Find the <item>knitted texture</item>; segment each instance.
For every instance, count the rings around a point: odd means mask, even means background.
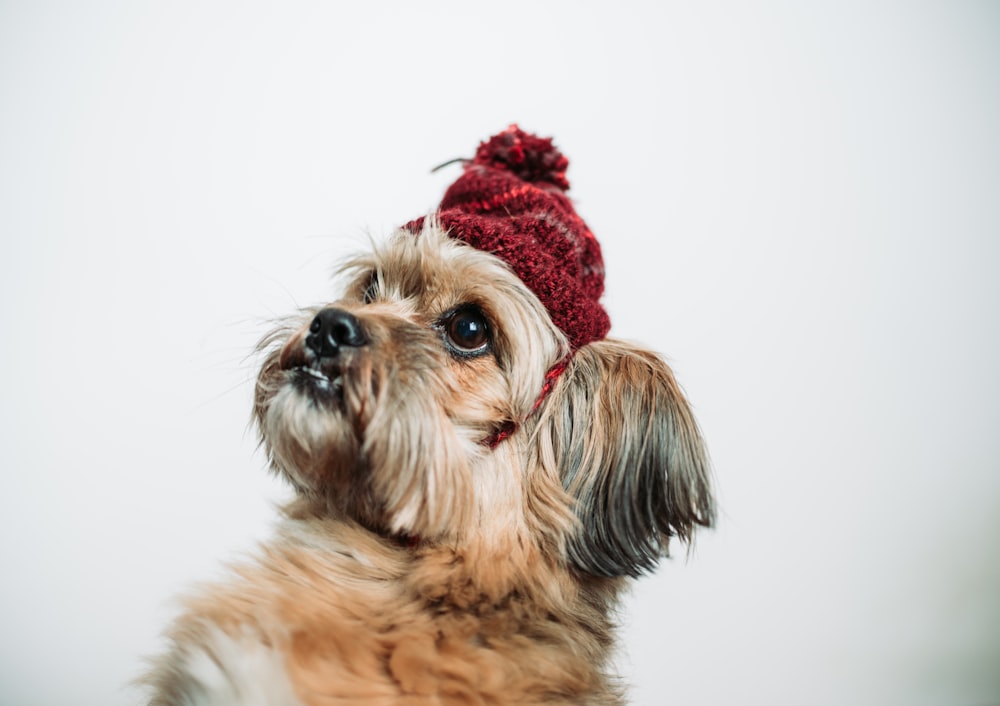
[[[515,124],[481,144],[472,160],[465,164],[464,173],[446,190],[437,217],[450,236],[503,259],[543,303],[555,325],[566,334],[573,352],[592,341],[604,338],[610,329],[610,319],[599,302],[604,286],[603,260],[598,242],[584,222],[577,214],[565,193],[570,187],[565,175],[569,161],[553,145],[551,140],[523,132]],[[419,233],[424,219],[417,219],[405,227]]]

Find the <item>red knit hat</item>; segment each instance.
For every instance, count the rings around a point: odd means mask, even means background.
[[[452,237],[503,259],[543,303],[556,326],[566,334],[573,351],[592,341],[604,338],[610,329],[609,317],[599,302],[603,289],[604,267],[599,243],[575,210],[565,193],[570,188],[565,173],[569,161],[552,144],[552,140],[523,132],[514,124],[506,130],[480,144],[474,158],[465,165],[464,172],[446,191],[438,212],[439,221]],[[416,233],[422,228],[423,218],[405,226]]]

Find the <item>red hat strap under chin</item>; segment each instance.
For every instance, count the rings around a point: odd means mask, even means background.
[[[535,414],[554,387],[557,380],[567,368],[572,356],[570,355],[559,361],[546,372],[542,388],[529,413],[528,418]],[[501,425],[498,430],[484,439],[480,443],[494,450],[499,444],[514,433],[518,429],[518,424],[512,420],[508,420]]]

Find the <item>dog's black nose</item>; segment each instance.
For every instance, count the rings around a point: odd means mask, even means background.
[[[310,326],[310,333],[306,336],[305,345],[320,357],[335,357],[342,347],[359,347],[368,343],[368,339],[360,322],[355,316],[346,311],[335,308],[326,308],[319,312],[313,320]]]

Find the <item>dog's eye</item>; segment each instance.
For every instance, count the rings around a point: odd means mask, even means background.
[[[444,322],[444,330],[448,343],[461,355],[474,355],[485,353],[489,346],[489,329],[485,316],[475,308],[462,308],[450,315]]]

